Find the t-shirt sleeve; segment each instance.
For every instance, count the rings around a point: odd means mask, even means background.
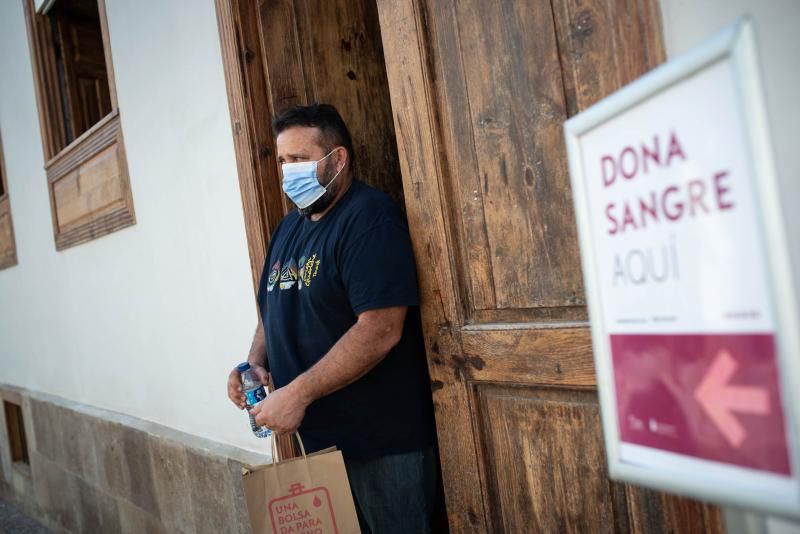
[[[419,304],[416,270],[407,227],[399,221],[385,220],[359,235],[354,236],[344,247],[340,261],[342,279],[353,310],[357,314],[370,310],[396,306],[414,306]]]

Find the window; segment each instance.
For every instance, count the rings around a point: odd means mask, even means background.
[[[24,0],[34,70],[56,246],[59,251],[135,224],[135,219],[123,144],[105,13],[104,0],[57,0],[44,2],[37,13],[33,0]]]
[[[7,432],[12,463],[21,463],[29,465],[29,458],[22,410],[19,404],[7,401],[4,401],[4,406]]]
[[[10,209],[10,203],[7,192],[6,172],[3,154],[2,139],[0,136],[0,269],[4,269],[17,264],[16,249]]]
[[[0,201],[5,200],[6,198],[5,172],[5,170],[2,152],[2,147],[0,144]]]

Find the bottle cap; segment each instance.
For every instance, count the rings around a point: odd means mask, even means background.
[[[240,374],[246,371],[251,367],[249,363],[250,362],[243,362],[237,365],[237,369]]]

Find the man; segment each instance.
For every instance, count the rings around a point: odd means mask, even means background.
[[[336,109],[327,104],[288,109],[273,123],[285,192],[299,209],[283,218],[272,236],[257,296],[263,323],[258,325],[247,361],[267,383],[266,354],[276,390],[252,410],[257,422],[283,434],[298,430],[309,452],[336,445],[343,453],[363,532],[376,534],[429,532],[434,497],[436,464],[431,397],[419,316],[416,274],[406,222],[398,206],[386,195],[354,179],[352,172],[354,153],[348,129]],[[246,405],[236,369],[229,376],[228,395],[240,408]]]

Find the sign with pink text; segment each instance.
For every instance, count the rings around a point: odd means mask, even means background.
[[[800,363],[797,310],[761,93],[751,25],[745,18],[687,55],[673,60],[568,121],[565,128],[591,323],[605,438],[611,477],[709,500],[800,516],[797,416]]]

